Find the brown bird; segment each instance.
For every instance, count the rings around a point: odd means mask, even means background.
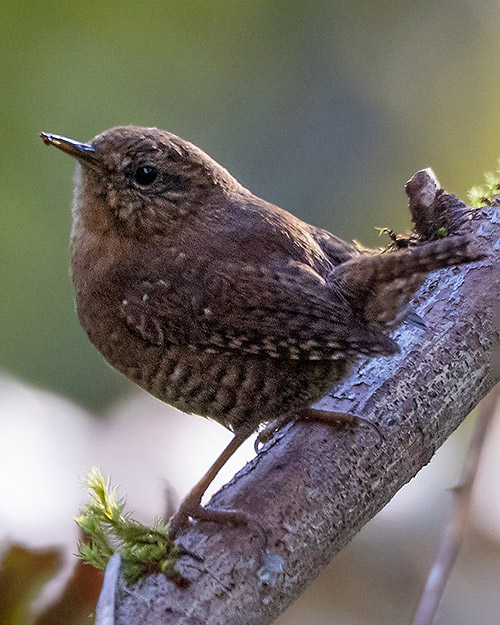
[[[348,415],[315,411],[309,407],[348,374],[349,366],[358,355],[389,356],[399,349],[388,333],[408,316],[408,304],[427,272],[480,258],[467,237],[455,236],[386,254],[363,250],[253,195],[221,166],[193,144],[161,129],[130,126],[111,128],[86,143],[42,132],[42,140],[76,158],[79,163],[73,209],[73,227],[71,236],[72,274],[80,322],[94,345],[113,366],[156,397],[181,410],[214,419],[234,433],[234,439],[182,503],[170,526],[174,536],[192,519],[247,523],[248,515],[235,511],[208,511],[201,506],[202,495],[223,464],[259,425],[278,419],[280,423],[295,419],[356,420]]]

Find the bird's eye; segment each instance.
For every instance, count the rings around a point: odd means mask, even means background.
[[[147,186],[153,183],[156,179],[158,175],[158,171],[155,167],[147,165],[142,165],[136,170],[135,174],[135,178],[136,182],[142,186]]]

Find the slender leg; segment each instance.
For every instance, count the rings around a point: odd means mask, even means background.
[[[331,411],[327,411],[311,408],[306,408],[293,415],[286,415],[271,422],[259,433],[255,441],[254,448],[257,454],[259,450],[259,446],[271,440],[276,432],[291,421],[310,421],[331,424],[340,422],[349,423],[354,426],[358,426],[360,422],[364,423],[375,431],[380,440],[384,438],[382,433],[376,425],[364,418],[346,413]]]
[[[296,415],[292,416],[288,415],[284,415],[268,423],[258,434],[255,440],[254,445],[254,450],[256,454],[260,452],[260,447],[272,439],[277,432],[288,423],[296,419]]]
[[[346,413],[320,410],[312,408],[308,408],[299,412],[297,416],[297,420],[312,421],[326,423],[340,422],[349,423],[354,426],[358,426],[360,422],[365,424],[375,431],[380,440],[384,438],[382,433],[378,426],[368,420],[358,416]]]
[[[201,500],[206,490],[223,466],[249,436],[252,433],[245,429],[237,432],[227,446],[202,478],[189,493],[182,502],[177,513],[171,518],[169,533],[173,539],[189,525],[189,517],[202,521],[214,521],[223,523],[246,524],[258,526],[259,533],[265,535],[260,525],[249,515],[241,511],[207,510],[201,506]]]

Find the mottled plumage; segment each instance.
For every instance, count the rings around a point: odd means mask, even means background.
[[[43,135],[44,140],[79,159],[80,169],[73,210],[72,271],[80,320],[91,340],[111,364],[154,395],[183,410],[215,419],[244,439],[261,423],[280,417],[295,417],[346,375],[350,363],[360,354],[372,356],[389,355],[398,350],[388,331],[405,318],[409,302],[426,272],[477,258],[465,237],[451,237],[405,250],[383,254],[362,250],[253,195],[199,148],[163,130],[129,126],[110,129],[84,145],[55,135]]]

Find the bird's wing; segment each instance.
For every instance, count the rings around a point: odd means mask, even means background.
[[[290,359],[323,360],[334,359],[356,353],[388,355],[397,351],[397,344],[380,331],[370,328],[357,319],[342,295],[309,266],[291,261],[285,268],[268,266],[217,264],[183,273],[182,280],[175,276],[124,282],[127,286],[120,307],[120,316],[131,331],[152,344],[185,343],[203,351],[232,354],[241,352],[261,356]]]
[[[354,243],[347,242],[326,230],[310,225],[309,230],[313,238],[320,246],[323,252],[333,265],[337,265],[357,256],[361,254],[360,248]]]

